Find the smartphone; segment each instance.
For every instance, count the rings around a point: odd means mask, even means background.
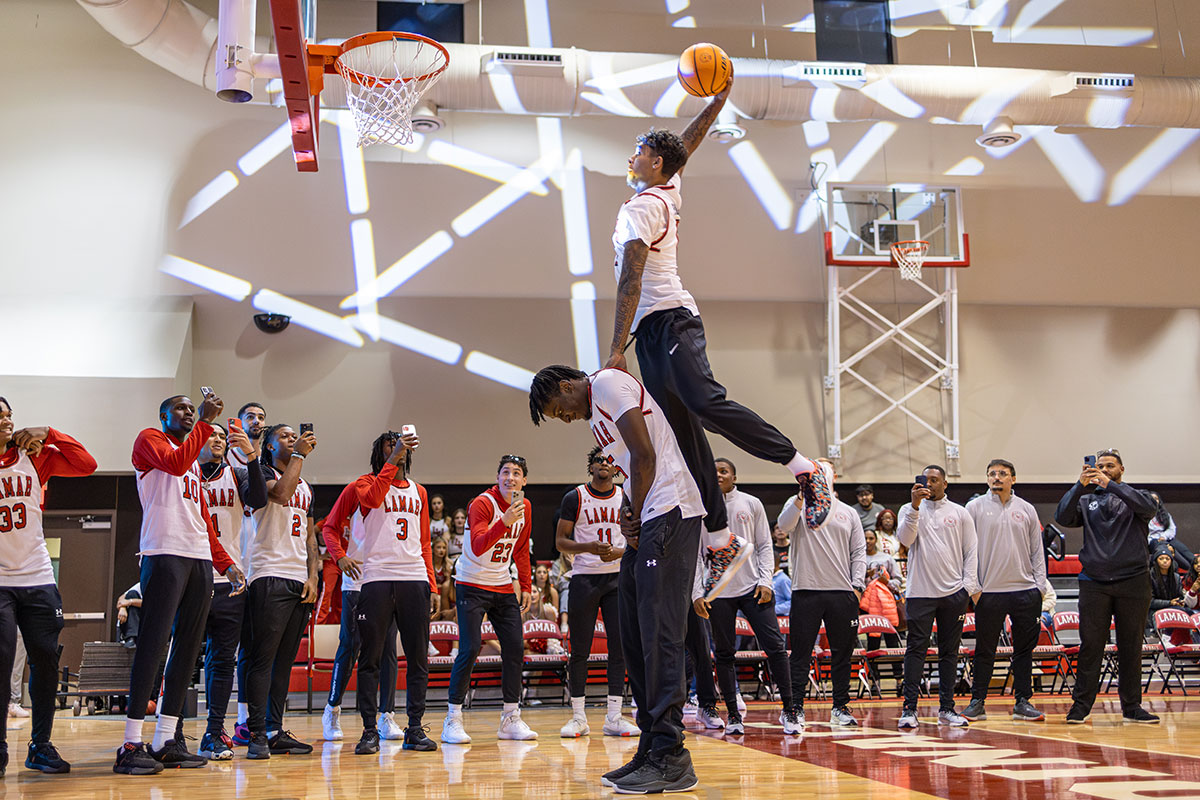
[[[208,386],[202,386],[200,387],[203,398],[207,398],[215,394],[214,390]]]
[[[927,487],[928,483],[927,477],[923,474],[915,476],[915,483],[923,486]]]
[[[1097,461],[1097,457],[1094,455],[1087,455],[1083,458],[1085,466],[1092,468],[1096,466]]]
[[[243,428],[240,418],[236,417],[231,417],[227,419],[227,425],[229,429],[233,429],[242,430]]]
[[[524,498],[524,494],[523,490],[515,490],[512,494],[512,504],[517,504],[523,502]]]
[[[302,436],[306,433],[313,432],[314,428],[313,424],[309,422],[304,422],[300,424],[300,435]]]
[[[401,432],[402,436],[416,435],[417,431],[415,426],[410,424],[402,425]]]

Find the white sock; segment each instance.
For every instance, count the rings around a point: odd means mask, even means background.
[[[144,720],[136,720],[127,718],[125,729],[125,741],[136,744],[143,742],[143,737],[142,733]]]
[[[702,532],[702,544],[707,547],[714,549],[720,549],[729,545],[731,533],[727,527],[714,532],[710,532],[706,530]]]
[[[570,702],[572,707],[573,717],[580,719],[585,719],[585,697],[581,696],[579,697],[572,697]]]
[[[240,702],[237,705],[237,724],[244,725],[248,722],[248,705]]]
[[[462,704],[451,704],[448,704],[447,718],[452,718],[461,719],[462,715]]]
[[[155,750],[161,750],[167,741],[174,739],[176,728],[179,718],[160,714],[156,724],[151,746]]]
[[[621,696],[610,696],[607,697],[607,717],[611,719],[619,718],[621,714],[623,699]]]
[[[502,716],[507,716],[511,714],[519,713],[519,703],[509,703],[505,702],[503,705]]]
[[[793,457],[786,465],[795,477],[796,476],[813,472],[817,468],[814,462],[803,456],[797,451]]]

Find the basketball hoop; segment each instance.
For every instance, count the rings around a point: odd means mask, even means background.
[[[922,266],[930,246],[928,241],[901,241],[893,244],[890,248],[893,263],[898,267],[902,279],[911,281],[920,280]]]
[[[416,34],[390,31],[380,31],[362,34],[346,40],[334,62],[337,71],[345,81],[349,108],[353,113],[358,133],[358,145],[375,144],[407,145],[413,140],[411,117],[414,108],[422,96],[436,83],[448,66],[450,54],[442,44],[430,38]]]

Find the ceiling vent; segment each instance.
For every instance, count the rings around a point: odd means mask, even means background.
[[[983,134],[976,138],[976,143],[983,147],[996,148],[1006,148],[1016,145],[1022,138],[1022,134],[1014,130],[1012,120],[1007,117],[998,117],[985,125]]]

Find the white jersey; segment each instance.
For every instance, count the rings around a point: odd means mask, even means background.
[[[426,493],[424,488],[412,481],[405,481],[403,486],[391,485],[381,505],[374,509],[360,508],[353,516],[346,552],[350,558],[362,562],[362,574],[357,583],[359,587],[371,582],[386,581],[429,581],[423,550],[423,539],[428,542],[428,532],[422,530],[422,512],[426,507]]]
[[[46,585],[55,583],[52,565],[44,540],[42,517],[43,492],[40,479],[29,455],[20,450],[17,460],[11,466],[0,468],[0,586],[13,587]]]
[[[663,515],[678,506],[684,519],[705,515],[705,511],[698,488],[684,461],[673,431],[660,408],[638,380],[624,370],[603,369],[589,377],[590,425],[596,440],[609,460],[626,476],[630,475],[630,453],[617,428],[615,421],[631,409],[641,409],[656,457],[655,475],[641,511],[641,522]]]
[[[450,537],[450,526],[448,518],[444,517],[439,520],[430,519],[430,525],[431,537],[442,537],[448,541]]]
[[[527,531],[531,513],[530,500],[524,499],[525,512],[523,517],[512,525],[491,547],[477,553],[471,535],[464,536],[462,553],[455,563],[455,578],[457,582],[482,587],[489,587],[503,591],[511,591],[512,576],[510,568],[523,553],[523,564],[528,565]],[[500,521],[507,506],[501,508],[496,487],[492,487],[472,501],[470,512],[471,518],[482,519],[481,525],[485,532],[492,529]]]
[[[231,466],[224,464],[212,480],[203,480],[202,484],[204,495],[214,529],[220,542],[239,570],[243,570],[243,532],[248,514],[241,500],[237,476]],[[229,579],[214,569],[214,583],[228,583]]]
[[[136,473],[137,486],[142,509],[139,556],[170,555],[212,561],[212,551],[209,540],[208,525],[202,509],[201,490],[202,475],[198,463],[193,461],[183,474],[177,476],[156,468],[138,469]],[[143,431],[135,445],[135,453],[147,444],[156,442],[160,451],[164,442],[172,453],[180,448],[173,438],[158,430],[148,429]]]
[[[574,498],[564,498],[563,510],[564,514],[574,508],[574,527],[572,537],[577,543],[588,544],[598,541],[609,543],[616,549],[625,549],[626,543],[620,527],[620,516],[624,498],[623,488],[615,485],[607,495],[598,494],[589,484],[582,484],[573,490]],[[604,562],[598,555],[588,552],[575,553],[572,569],[572,574],[610,574],[619,572],[620,566],[619,560]]]
[[[617,280],[619,284],[625,243],[637,239],[643,241],[649,248],[642,276],[641,293],[631,327],[634,332],[646,314],[665,309],[683,307],[698,315],[699,311],[694,299],[684,288],[678,274],[677,251],[681,200],[681,176],[677,173],[665,185],[650,187],[639,193],[623,204],[618,213],[612,241],[617,255],[614,266]]]
[[[286,506],[270,502],[263,508],[253,512],[253,526],[249,529],[244,552],[247,583],[268,576],[304,582],[308,580],[307,555],[308,520],[313,498],[312,489],[302,477]],[[280,474],[271,468],[269,480],[279,480]]]

